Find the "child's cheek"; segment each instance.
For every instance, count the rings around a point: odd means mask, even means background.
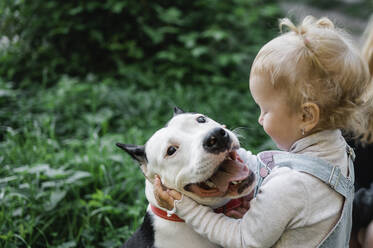
[[[263,121],[263,128],[267,135],[271,136],[271,133],[267,122],[265,121]]]

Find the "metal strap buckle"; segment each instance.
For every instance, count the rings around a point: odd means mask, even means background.
[[[341,176],[341,171],[337,168],[335,167],[337,166],[333,166],[328,182],[328,184],[332,189],[336,189],[337,186],[339,182],[340,174]],[[337,170],[339,172],[337,172],[338,174],[335,180],[334,184],[332,184],[333,177],[335,172],[336,172],[336,168]]]
[[[347,153],[352,159],[353,161],[355,158],[355,153],[353,149],[354,148],[352,148],[349,146],[347,146]]]

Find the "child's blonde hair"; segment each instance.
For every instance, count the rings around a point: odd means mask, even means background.
[[[356,130],[356,126],[364,125],[365,118],[362,109],[364,102],[362,97],[369,84],[369,77],[368,68],[357,49],[353,46],[351,41],[343,31],[334,27],[333,23],[327,18],[316,19],[311,16],[306,16],[301,25],[296,26],[287,18],[280,20],[280,28],[287,27],[291,30],[283,34],[266,44],[259,52],[253,63],[251,74],[256,73],[269,77],[275,89],[285,90],[290,108],[296,112],[300,111],[302,103],[313,102],[319,106],[320,112],[320,120],[314,131],[339,128],[347,130]]]

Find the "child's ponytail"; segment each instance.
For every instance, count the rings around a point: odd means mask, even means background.
[[[317,20],[312,16],[306,16],[304,20],[303,21],[302,25],[296,26],[294,24],[290,19],[286,18],[280,19],[279,27],[281,32],[283,27],[287,27],[290,30],[295,33],[300,37],[304,44],[304,47],[303,52],[307,54],[307,57],[313,65],[318,67],[320,71],[324,71],[324,68],[318,57],[317,53],[315,52],[313,47],[310,41],[307,37],[307,33],[309,26],[313,26],[314,25],[320,28],[334,28],[334,24],[327,18],[322,18],[318,20]]]

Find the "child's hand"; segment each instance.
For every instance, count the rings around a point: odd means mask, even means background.
[[[154,194],[157,201],[159,205],[160,206],[169,210],[172,210],[174,207],[174,201],[176,200],[180,200],[182,197],[181,193],[178,192],[174,190],[169,189],[162,185],[160,178],[157,174],[155,177],[154,184]]]
[[[224,214],[232,218],[241,219],[249,209],[250,207],[250,202],[253,197],[253,192],[247,196],[241,198],[242,204],[237,208],[229,210]]]

